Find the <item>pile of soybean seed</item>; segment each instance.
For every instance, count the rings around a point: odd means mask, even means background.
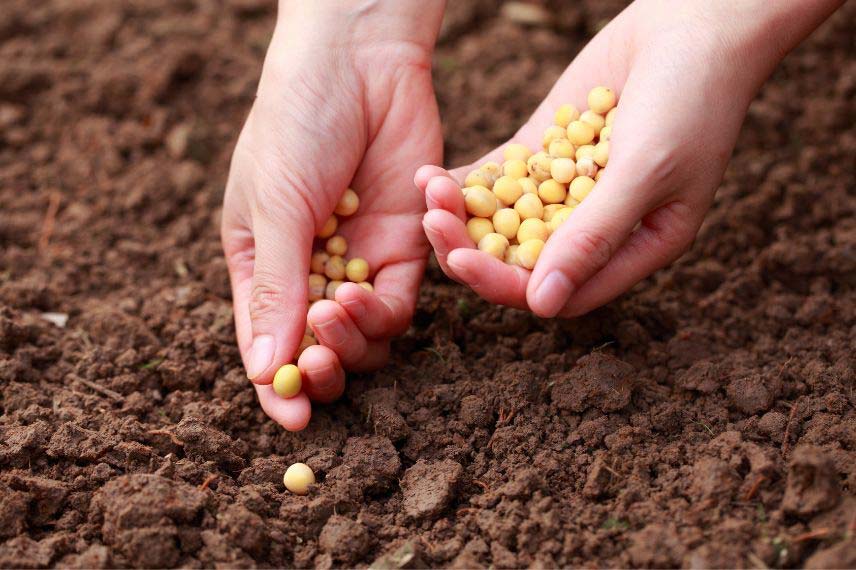
[[[467,233],[479,249],[509,264],[532,270],[550,234],[569,218],[574,209],[591,192],[608,162],[610,137],[617,101],[615,93],[610,88],[599,86],[590,91],[587,98],[589,109],[581,113],[571,104],[562,105],[555,113],[554,124],[545,129],[541,151],[533,153],[525,145],[513,143],[504,147],[504,163],[488,162],[467,175],[462,189],[468,214]]]

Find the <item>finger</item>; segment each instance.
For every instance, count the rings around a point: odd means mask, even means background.
[[[443,176],[439,176],[431,179],[428,183],[425,192],[427,209],[442,209],[450,212],[460,219],[462,222],[466,223],[467,216],[466,207],[463,194],[459,185],[450,178]]]
[[[343,394],[345,387],[345,374],[334,351],[327,347],[319,345],[314,345],[305,349],[298,360],[298,366],[303,376],[303,390],[312,401],[323,403],[329,403],[337,399]]]
[[[492,303],[523,309],[527,309],[526,296],[526,286],[529,279],[530,272],[518,266],[509,265],[484,252],[472,249],[459,248],[450,252],[448,256],[448,265],[461,281],[469,286],[482,298]]]
[[[367,291],[354,283],[345,283],[336,290],[336,300],[345,310],[367,339],[383,339],[402,334],[407,330],[415,307],[418,290],[418,282],[424,267],[424,260],[397,264],[383,269],[378,274],[374,283],[374,292]],[[418,263],[419,267],[408,267]]]
[[[643,218],[641,225],[615,254],[607,265],[571,296],[561,314],[565,317],[579,316],[610,301],[655,271],[675,261],[689,248],[703,218],[700,213],[706,211],[705,207],[691,207],[684,203],[676,201],[660,207]]]
[[[460,282],[464,282],[447,263],[447,259],[450,252],[457,249],[475,249],[475,245],[468,235],[465,225],[459,218],[445,210],[438,209],[428,211],[423,218],[423,228],[434,250],[437,261],[446,275]]]
[[[238,290],[239,296],[238,303],[247,307],[252,338],[249,354],[245,359],[248,377],[254,382],[265,384],[270,383],[277,368],[286,363],[291,362],[304,333],[307,298],[309,256],[314,232],[312,213],[280,197],[268,196],[271,203],[258,210],[253,221],[254,246],[253,271],[250,287],[245,283]]]
[[[310,326],[313,330],[319,343],[335,352],[341,363],[347,370],[358,371],[372,370],[385,363],[389,353],[388,341],[369,341],[362,333],[341,305],[332,301],[319,301],[312,306],[309,312],[308,319]]]
[[[414,182],[421,192],[425,192],[428,182],[433,178],[439,176],[443,176],[451,178],[454,180],[448,170],[436,165],[426,165],[419,168],[414,175]]]
[[[270,384],[264,385],[256,384],[255,387],[261,407],[268,416],[289,431],[300,431],[308,425],[311,415],[311,405],[308,396],[303,392],[292,398],[283,398],[276,394]]]

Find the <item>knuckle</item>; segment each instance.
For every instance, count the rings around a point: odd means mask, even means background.
[[[586,260],[586,264],[596,271],[600,269],[606,265],[612,256],[612,247],[609,241],[599,233],[590,231],[581,231],[574,234],[571,239],[571,247]]]
[[[269,280],[256,276],[250,296],[249,307],[250,316],[252,321],[263,320],[279,313],[286,304],[286,294],[283,288],[273,284]]]

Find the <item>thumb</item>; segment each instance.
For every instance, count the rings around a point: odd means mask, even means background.
[[[308,299],[308,277],[309,259],[314,231],[314,218],[311,212],[291,201],[278,196],[272,201],[273,207],[262,203],[252,215],[252,271],[236,289],[236,322],[241,346],[248,378],[258,384],[270,384],[275,372],[281,365],[292,362],[305,330]]]

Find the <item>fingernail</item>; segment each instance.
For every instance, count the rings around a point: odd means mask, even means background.
[[[261,375],[272,363],[275,351],[275,340],[273,336],[269,335],[260,335],[253,340],[247,366],[247,376],[251,381]]]
[[[346,330],[344,325],[338,318],[334,318],[323,323],[317,324],[314,327],[316,334],[321,336],[327,344],[339,345],[344,342],[346,335]]]
[[[474,288],[479,286],[479,276],[475,274],[466,266],[447,259],[447,263],[450,269],[454,272],[457,277],[468,284],[469,286]]]
[[[537,313],[545,317],[552,317],[556,316],[566,303],[573,290],[573,286],[566,276],[560,270],[554,270],[545,277],[537,288],[535,292],[533,305],[538,308]]]
[[[366,315],[367,309],[364,303],[359,299],[352,299],[341,304],[347,311],[350,315],[356,319],[361,319]]]
[[[446,255],[448,252],[448,245],[444,234],[428,225],[423,223],[423,227],[425,231],[429,236],[429,239],[436,252],[441,255]]]

